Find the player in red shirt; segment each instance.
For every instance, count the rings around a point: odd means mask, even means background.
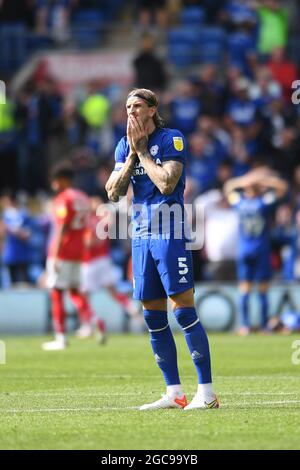
[[[102,218],[96,215],[97,208],[104,202],[98,195],[91,198],[91,213],[89,217],[88,227],[85,233],[85,250],[83,259],[82,274],[82,291],[90,294],[102,288],[106,288],[115,301],[123,308],[127,317],[135,317],[137,324],[140,318],[140,306],[125,294],[118,292],[115,286],[121,279],[121,270],[112,263],[110,252],[110,242],[108,237],[102,239],[97,236],[97,225],[101,221],[106,233],[108,229],[108,226],[112,223],[110,214],[108,211],[104,213]],[[88,326],[82,329],[82,337],[90,335]]]
[[[86,296],[80,292],[81,272],[81,267],[84,251],[84,237],[90,210],[90,201],[84,193],[72,187],[73,171],[68,162],[62,162],[53,170],[51,181],[52,189],[58,194],[53,201],[54,231],[48,254],[47,265],[47,287],[51,290],[52,314],[56,340],[42,344],[43,350],[60,350],[66,348],[65,321],[65,314],[63,298],[64,291],[68,291],[71,299],[77,309],[81,323],[89,323],[95,315],[89,304]]]

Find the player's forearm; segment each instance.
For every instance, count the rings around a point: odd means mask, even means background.
[[[114,201],[112,202],[117,202],[120,196],[125,196],[127,192],[135,162],[136,162],[136,154],[131,154],[127,159],[122,169],[118,172],[114,171],[105,186],[108,196],[109,200]]]
[[[64,233],[66,229],[66,225],[64,224],[58,228],[55,237],[55,241],[52,253],[52,256],[55,260],[58,256],[62,243]]]
[[[161,166],[156,164],[153,160],[148,151],[142,151],[137,154],[140,161],[148,176],[163,195],[167,195],[172,193],[177,183],[173,177]]]
[[[288,191],[288,187],[287,182],[276,176],[269,176],[262,181],[265,186],[276,191],[278,197],[283,197],[286,193]]]
[[[233,178],[227,181],[224,186],[224,192],[227,197],[231,192],[238,189],[242,189],[247,186],[247,181],[244,176],[241,177]]]

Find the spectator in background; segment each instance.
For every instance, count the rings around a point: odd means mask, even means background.
[[[238,229],[238,218],[236,213],[229,205],[225,197],[224,197],[222,189],[213,189],[196,198],[195,203],[196,210],[202,208],[205,215],[205,242],[204,249],[208,263],[206,270],[208,279],[218,281],[228,281],[236,279],[236,268],[235,268],[237,253]],[[220,173],[220,179],[227,178],[230,174],[230,164],[223,167]]]
[[[112,110],[111,124],[112,126],[112,143],[113,149],[118,142],[121,138],[126,132],[127,116],[126,111],[119,101],[114,106]]]
[[[25,282],[29,282],[29,277],[28,270],[31,259],[31,253],[30,240],[31,236],[30,223],[30,218],[26,210],[20,207],[19,206],[15,196],[10,193],[6,193],[2,198],[2,205],[3,209],[1,225],[1,232],[4,233],[4,240],[2,256],[3,263],[8,269],[11,283],[13,284]]]
[[[223,8],[221,12],[221,19],[223,23],[229,31],[235,31],[242,26],[245,26],[250,31],[255,29],[257,21],[256,13],[253,7],[253,0],[227,0],[223,2]],[[204,0],[208,3],[210,0]]]
[[[221,163],[228,156],[231,140],[230,136],[220,125],[220,121],[217,117],[213,115],[204,114],[198,118],[197,123],[197,130],[204,133],[213,140],[213,144],[218,159]]]
[[[232,90],[232,97],[228,99],[224,117],[224,122],[227,129],[233,133],[238,126],[242,131],[247,142],[247,146],[251,147],[252,153],[257,152],[257,148],[259,144],[259,138],[262,127],[262,122],[256,101],[250,98],[249,94],[250,86],[250,82],[244,77],[238,79],[233,83]]]
[[[299,164],[295,167],[291,183],[291,201],[292,207],[296,210],[300,209],[300,164]]]
[[[275,47],[286,47],[288,39],[288,12],[283,3],[278,0],[263,0],[258,3],[257,12],[259,20],[258,50],[258,52],[264,56],[270,54]]]
[[[294,273],[293,271],[294,277],[298,282],[300,279],[300,210],[298,209],[295,214],[295,226],[296,230],[295,249],[295,250],[294,271]]]
[[[189,80],[180,80],[177,84],[172,97],[169,103],[169,126],[178,129],[187,136],[195,131],[197,120],[201,113],[202,109],[202,105],[197,95],[197,90],[193,82]]]
[[[42,277],[45,269],[48,245],[52,227],[50,216],[47,211],[43,212],[45,209],[45,203],[40,207],[36,208],[30,219],[30,225],[31,235],[29,243],[30,245],[30,264],[28,269],[30,281],[31,282],[36,285],[41,285]]]
[[[294,125],[295,121],[295,109],[291,106],[289,106],[280,98],[273,98],[269,105],[269,115],[264,127],[265,143],[265,148],[272,158],[272,166],[284,176],[291,178],[295,167],[299,162],[300,141],[297,138],[297,130]]]
[[[3,191],[5,188],[16,189],[18,184],[17,177],[17,160],[16,137],[16,124],[14,116],[14,104],[9,97],[6,97],[6,102],[0,104],[0,191]]]
[[[202,66],[199,76],[199,80],[196,80],[195,83],[199,95],[199,99],[202,105],[202,109],[203,113],[214,115],[218,115],[223,112],[223,98],[224,88],[220,83],[218,77],[218,72],[216,64],[211,63],[207,63]]]
[[[285,203],[280,205],[277,209],[275,219],[275,224],[271,232],[271,241],[273,250],[275,250],[279,257],[280,265],[280,279],[288,281],[295,280],[295,265],[297,254],[297,237],[298,239],[297,229],[294,223],[293,216],[293,211],[290,205]]]
[[[269,113],[269,109],[268,108],[271,102],[274,98],[278,98],[282,96],[282,88],[281,86],[272,75],[271,71],[270,71],[266,65],[256,67],[255,76],[255,80],[251,84],[249,90],[249,95],[251,99],[255,101],[258,107],[260,113],[263,117],[267,117]]]
[[[249,97],[249,91],[251,82],[245,77],[241,77],[236,80],[233,84],[230,84],[231,90],[231,95],[229,98],[225,111],[225,123],[230,130],[235,125],[242,126],[249,129],[249,126],[252,126],[256,124],[257,110],[257,106],[254,100]]]
[[[168,19],[167,0],[136,0],[136,5],[138,10],[138,14],[139,24],[143,29],[149,29],[153,24],[157,26],[163,30],[167,27]]]
[[[87,140],[87,144],[94,154],[99,155],[103,150],[105,137],[106,127],[109,121],[110,113],[110,103],[106,96],[102,93],[103,84],[92,81],[87,85],[87,96],[82,103],[80,112],[88,127]]]
[[[16,108],[16,121],[18,125],[18,171],[21,178],[21,187],[33,195],[40,190],[44,190],[48,189],[47,174],[48,170],[49,140],[52,133],[56,131],[59,122],[61,110],[61,96],[56,92],[55,85],[52,79],[46,79],[40,81],[36,87],[33,82],[28,83],[21,91],[18,98]]]
[[[217,168],[219,163],[218,156],[215,151],[212,139],[207,135],[202,132],[196,132],[190,136],[189,141],[188,164],[187,174],[197,184],[197,193],[200,194],[211,188],[216,183]]]
[[[227,0],[183,0],[184,5],[188,6],[192,6],[196,4],[204,8],[205,12],[205,18],[207,23],[211,24],[215,24],[220,22],[221,18],[221,14],[225,4]]]
[[[0,0],[0,23],[3,24],[12,24],[12,23],[16,24],[21,23],[25,24],[30,25],[32,24],[33,10],[33,4],[32,0]]]
[[[231,133],[232,140],[231,141],[230,151],[230,155],[233,161],[233,176],[240,176],[244,174],[250,170],[251,162],[251,157],[253,157],[255,152],[253,147],[252,142],[247,139],[245,129],[237,125],[232,128]]]
[[[139,51],[133,62],[133,66],[135,75],[134,80],[134,85],[138,88],[143,88],[152,89],[156,92],[161,92],[166,88],[167,78],[164,62],[156,56],[155,47],[155,37],[149,33],[145,33],[142,37]]]
[[[206,114],[198,118],[197,125],[197,130],[202,131],[207,134],[212,136],[216,140],[219,142],[223,149],[224,155],[228,155],[231,139],[230,135],[224,128],[221,123],[221,117]]]
[[[283,95],[286,102],[289,103],[291,102],[292,87],[292,83],[299,78],[298,77],[297,68],[295,64],[286,57],[285,50],[283,47],[277,47],[272,50],[269,59],[266,64],[272,75],[273,79],[277,81],[281,86],[283,91]]]
[[[77,2],[77,0],[37,0],[36,9],[36,32],[42,36],[49,36],[59,43],[64,43],[69,37],[69,28],[70,16],[72,8]]]
[[[86,143],[88,126],[84,118],[80,114],[76,106],[76,103],[71,98],[65,98],[65,99],[62,105],[62,114],[57,126],[57,130],[51,139],[50,165],[55,165],[61,157],[62,154],[66,160],[71,160],[74,156],[76,149],[84,147]]]

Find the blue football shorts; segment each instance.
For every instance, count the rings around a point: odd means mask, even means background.
[[[269,281],[272,275],[270,255],[268,251],[254,255],[250,255],[239,257],[237,261],[237,274],[238,280],[243,281],[253,281],[260,282]]]
[[[186,249],[186,240],[182,239],[166,238],[162,236],[158,238],[136,238],[132,240],[132,262],[134,287],[133,298],[139,300],[152,300],[167,297],[190,289],[194,287],[193,275],[192,258],[191,251]]]

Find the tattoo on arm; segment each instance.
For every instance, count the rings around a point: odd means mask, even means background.
[[[182,173],[183,167],[182,163],[174,160],[166,161],[162,166],[158,165],[154,162],[152,158],[148,152],[138,152],[138,157],[142,165],[146,171],[149,177],[152,181],[155,184],[162,194],[166,195],[171,194],[174,190],[177,184]]]
[[[137,158],[135,154],[131,154],[127,159],[123,167],[120,171],[113,171],[108,181],[107,182],[105,187],[108,194],[109,199],[114,202],[117,202],[120,196],[125,196],[127,192],[130,180],[136,159]]]

